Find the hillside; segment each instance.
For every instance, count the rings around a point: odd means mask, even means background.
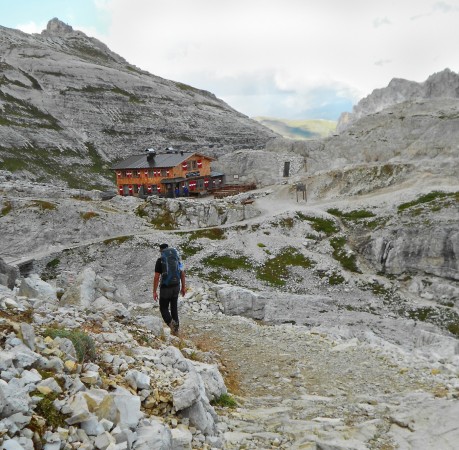
[[[300,140],[319,139],[329,136],[336,128],[336,122],[327,120],[294,120],[266,117],[254,117],[253,119],[285,138]]]
[[[71,28],[54,18],[42,33],[30,35],[0,26],[0,156],[3,168],[15,172],[20,171],[23,177],[40,181],[64,182],[73,187],[112,186],[112,179],[108,168],[112,162],[151,147],[161,149],[172,146],[195,150],[199,149],[213,155],[241,148],[254,148],[262,146],[276,134],[228,106],[209,92],[196,89],[183,83],[162,79],[130,64],[99,41]]]

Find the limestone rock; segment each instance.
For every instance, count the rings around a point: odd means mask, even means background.
[[[40,299],[53,302],[57,302],[57,298],[56,289],[54,288],[48,283],[44,281],[36,274],[31,274],[29,277],[22,279],[19,291],[19,295],[23,295],[27,297]]]

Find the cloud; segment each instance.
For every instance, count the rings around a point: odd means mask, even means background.
[[[47,22],[39,23],[35,23],[37,22],[30,21],[30,22],[22,24],[17,25],[17,29],[18,29],[26,33],[32,34],[33,33],[40,33],[45,29],[46,29]]]
[[[131,63],[158,76],[210,91],[247,115],[271,115],[289,117],[314,113],[338,117],[340,110],[370,94],[374,89],[384,87],[395,77],[423,81],[431,74],[449,67],[456,72],[459,68],[459,51],[456,44],[459,38],[457,19],[458,2],[423,0],[400,2],[380,2],[376,0],[322,0],[318,2],[294,0],[92,0],[98,23],[81,22],[70,23],[73,27],[99,39]],[[46,25],[37,25],[27,28],[39,33]]]
[[[373,27],[378,28],[385,25],[391,25],[391,21],[386,17],[382,17],[384,18],[378,18],[374,19],[373,23]]]

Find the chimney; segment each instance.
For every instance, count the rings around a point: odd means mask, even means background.
[[[155,155],[156,157],[156,153],[155,149],[151,148],[146,150],[147,154],[147,161],[149,162],[154,161]]]

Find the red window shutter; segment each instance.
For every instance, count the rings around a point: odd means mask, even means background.
[[[183,170],[187,170],[188,165],[187,162],[188,161],[184,161],[182,164],[182,168]]]
[[[121,185],[119,185],[119,194],[121,194],[122,195],[124,191],[123,190],[123,186]]]
[[[198,160],[197,162],[197,166],[198,168],[202,168],[202,160]]]
[[[161,185],[157,185],[158,187],[157,186],[157,190],[160,194],[161,190]]]

